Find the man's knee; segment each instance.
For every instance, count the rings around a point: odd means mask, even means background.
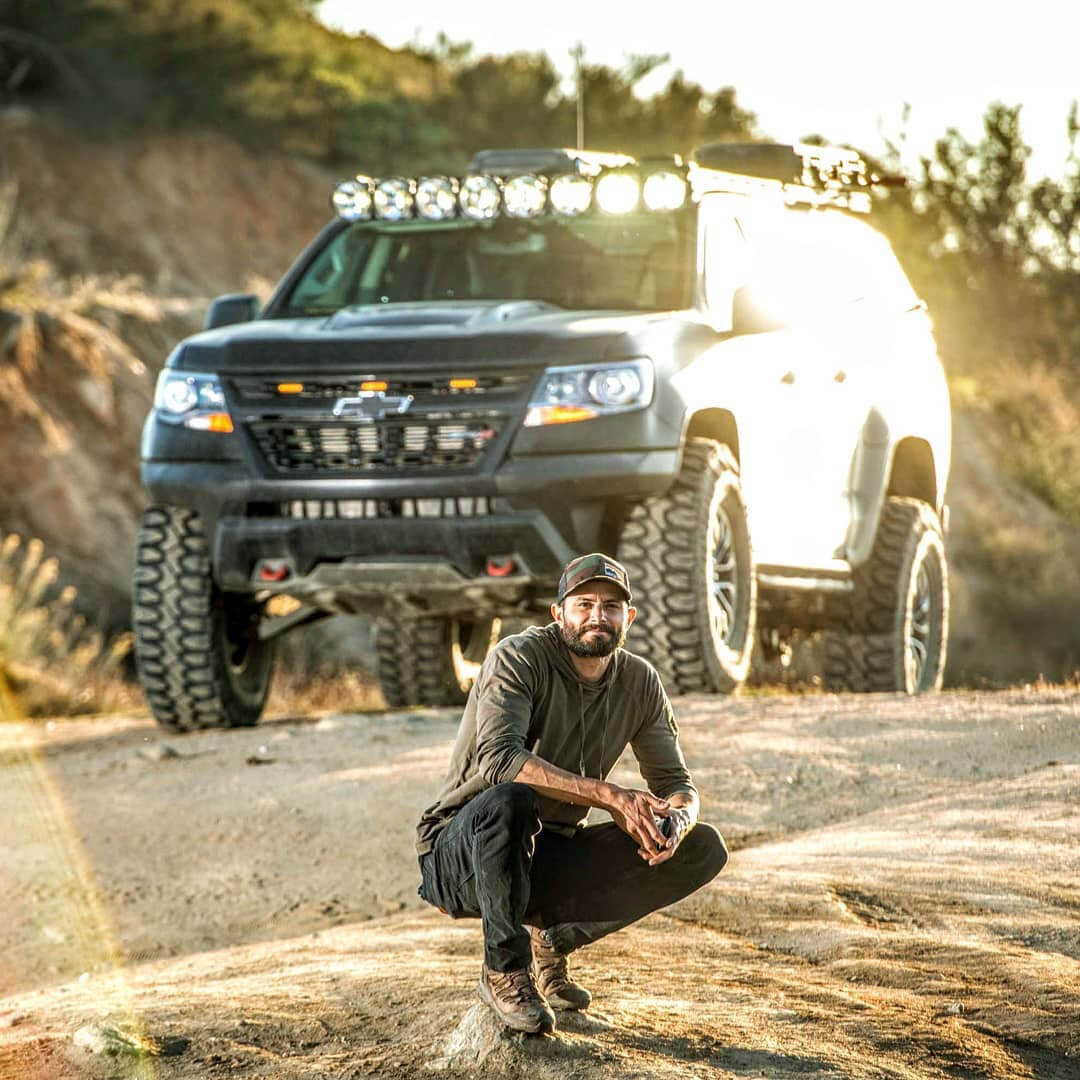
[[[693,861],[700,868],[702,884],[711,880],[722,871],[728,860],[728,851],[721,835],[715,827],[705,822],[699,822],[680,844],[680,852]]]
[[[524,825],[538,829],[540,825],[538,796],[535,790],[527,785],[514,782],[506,782],[495,785],[482,794],[479,798],[483,799],[482,815],[485,819]]]

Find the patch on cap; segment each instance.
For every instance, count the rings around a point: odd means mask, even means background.
[[[561,603],[567,594],[586,582],[594,580],[610,580],[619,586],[625,594],[627,602],[631,602],[632,597],[627,570],[618,562],[603,553],[592,553],[571,560],[564,569],[558,585],[557,602]]]

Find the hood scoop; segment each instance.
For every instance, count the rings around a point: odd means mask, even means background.
[[[377,304],[353,306],[342,309],[326,320],[322,329],[329,331],[365,329],[387,330],[416,328],[469,329],[520,320],[561,310],[554,305],[534,300],[513,300],[493,302],[471,302],[403,303],[390,306]]]

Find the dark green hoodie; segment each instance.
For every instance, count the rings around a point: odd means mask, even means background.
[[[424,812],[417,827],[417,850],[421,855],[431,849],[435,835],[470,800],[491,785],[514,780],[530,753],[567,771],[599,779],[605,779],[629,743],[638,761],[643,779],[652,792],[663,799],[676,792],[696,793],[678,743],[678,730],[668,698],[654,669],[647,661],[623,649],[617,650],[603,678],[593,684],[579,678],[556,622],[503,639],[486,659],[467,701],[453,751],[447,778],[437,801]],[[584,821],[589,808],[540,797],[540,814],[545,827],[569,834]]]

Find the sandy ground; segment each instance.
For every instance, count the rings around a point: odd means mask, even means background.
[[[949,693],[932,699],[765,695],[676,701],[685,747],[706,810],[730,842],[732,861],[712,886],[577,955],[574,969],[595,997],[584,1017],[562,1016],[555,1037],[484,1039],[482,1010],[473,1009],[481,945],[477,923],[447,920],[418,901],[412,829],[442,779],[458,717],[451,710],[275,719],[255,729],[166,738],[143,718],[0,725],[0,1078],[457,1076],[479,1060],[483,1075],[555,1077],[1080,1077],[1080,694],[1072,690],[991,694]],[[130,1040],[95,1053],[112,1030]]]

